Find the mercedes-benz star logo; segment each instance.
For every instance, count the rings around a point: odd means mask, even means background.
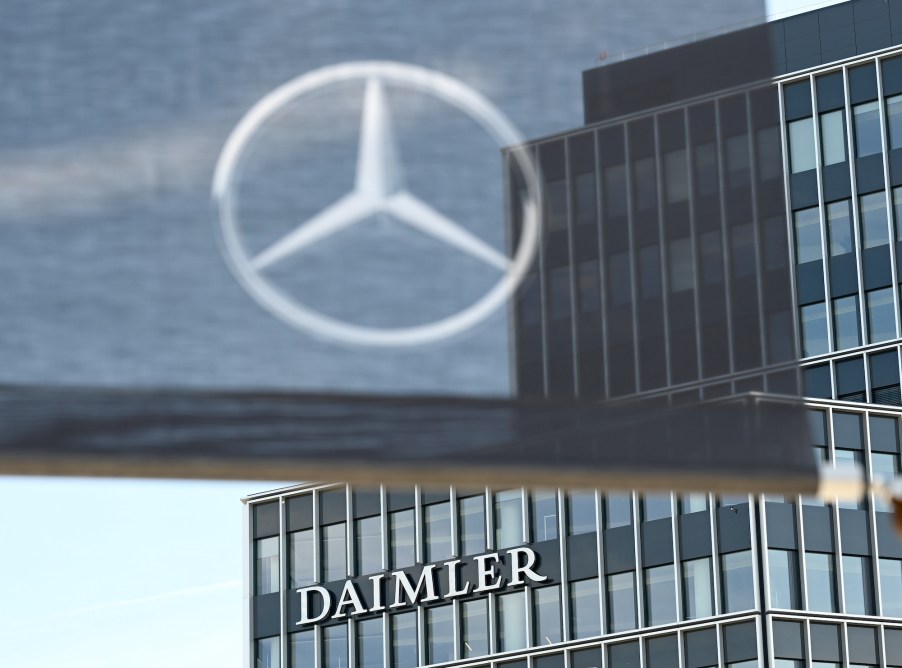
[[[511,123],[484,97],[453,78],[431,70],[400,63],[372,61],[331,66],[302,75],[269,93],[247,113],[230,135],[219,157],[213,181],[213,196],[217,206],[227,260],[242,285],[263,307],[292,325],[325,338],[351,343],[378,346],[409,346],[440,340],[469,329],[496,311],[516,290],[533,260],[538,245],[537,180],[534,166],[524,150],[510,152],[525,180],[527,196],[523,204],[523,223],[516,250],[510,258],[405,189],[386,99],[386,85],[405,87],[433,96],[469,115],[501,146],[520,146],[523,141]],[[483,296],[465,308],[441,320],[417,326],[398,328],[376,328],[347,323],[311,309],[291,298],[264,276],[266,270],[284,259],[337,232],[362,222],[375,214],[386,214],[498,269],[502,276]],[[356,79],[365,84],[354,189],[258,253],[250,256],[243,245],[238,232],[233,182],[240,159],[253,136],[268,119],[290,102],[319,88]]]

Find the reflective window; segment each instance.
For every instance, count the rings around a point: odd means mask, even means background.
[[[389,518],[391,568],[404,568],[412,565],[416,562],[415,539],[415,523],[414,510],[410,509],[390,513]]]
[[[803,354],[805,357],[823,354],[829,352],[829,345],[825,304],[820,302],[800,307],[800,312]]]
[[[567,199],[566,182],[562,179],[547,182],[545,192],[546,224],[549,231],[567,230]]]
[[[467,658],[483,656],[488,654],[488,602],[486,598],[461,602],[461,658]]]
[[[347,553],[345,527],[345,522],[321,527],[322,537],[322,558],[323,582],[328,582],[343,579],[348,575],[347,568]]]
[[[670,493],[650,493],[643,495],[641,503],[642,509],[642,517],[644,521],[649,521],[671,517],[672,515]]]
[[[570,270],[568,266],[554,268],[550,271],[549,282],[549,300],[550,304],[549,308],[550,316],[555,319],[570,317],[572,308],[571,299],[570,276]]]
[[[359,620],[356,625],[357,640],[356,651],[356,663],[359,668],[382,668],[384,664],[383,657],[383,622],[382,618]],[[311,663],[311,667],[315,664]]]
[[[805,562],[807,586],[807,598],[808,610],[828,612],[836,612],[835,580],[833,570],[833,559],[832,554],[805,552]]]
[[[425,522],[426,561],[430,563],[449,559],[452,555],[451,507],[449,502],[428,505],[424,508]]]
[[[704,493],[691,493],[681,495],[679,501],[681,514],[689,514],[708,510],[708,495]]]
[[[626,173],[624,164],[612,166],[604,168],[603,187],[604,185],[604,196],[602,201],[605,207],[605,211],[609,216],[623,215],[627,214],[626,180]]]
[[[757,163],[759,181],[781,178],[783,174],[783,156],[778,126],[773,126],[759,129],[756,136],[758,158]]]
[[[792,173],[797,173],[810,170],[815,168],[815,148],[813,124],[812,117],[791,121],[788,125],[788,136],[790,152],[790,169]]]
[[[835,458],[837,465],[852,464],[862,464],[862,452],[857,450],[847,450],[836,448],[834,452]],[[852,509],[859,509],[863,508],[863,500],[842,500],[837,502],[837,506],[841,508]]]
[[[532,531],[533,539],[538,542],[555,539],[558,535],[557,496],[555,490],[537,490],[532,493]]]
[[[886,98],[887,125],[889,149],[893,149],[902,148],[902,95],[898,95]]]
[[[677,621],[677,609],[674,568],[672,563],[667,565],[645,569],[645,586],[646,618],[647,624],[651,626],[672,623]]]
[[[289,533],[289,552],[290,556],[289,571],[290,588],[295,589],[313,584],[316,580],[314,569],[314,550],[313,529]]]
[[[682,562],[683,581],[684,615],[686,619],[695,619],[713,615],[713,594],[711,578],[711,561],[709,557]]]
[[[290,644],[289,648],[290,654],[290,668],[315,668],[315,630],[311,629],[305,631],[289,634]],[[371,665],[367,665],[366,668],[381,668],[381,664]]]
[[[861,224],[862,242],[865,249],[889,244],[889,230],[885,196],[885,192],[881,191],[859,197],[859,209]]]
[[[692,240],[688,237],[671,239],[668,246],[669,288],[671,293],[692,289],[695,285],[695,281],[692,248]]]
[[[873,479],[877,479],[890,480],[898,474],[898,458],[897,454],[872,452],[871,457],[871,475]],[[875,509],[879,511],[887,512],[891,510],[890,506],[880,495],[875,495]],[[873,442],[873,417],[872,419],[872,444]]]
[[[605,527],[609,529],[631,524],[631,498],[629,493],[610,493],[605,495],[605,503],[604,507],[605,515]]]
[[[655,161],[653,157],[640,158],[633,161],[633,190],[635,194],[635,200],[636,205],[639,210],[650,209],[657,205],[657,188],[655,170]]]
[[[521,649],[527,646],[526,635],[526,623],[525,592],[521,591],[497,596],[497,605],[499,651],[505,651]]]
[[[576,175],[573,180],[574,184],[573,204],[575,208],[574,215],[574,220],[577,225],[585,225],[594,223],[597,218],[596,185],[594,172],[585,172]]]
[[[376,516],[356,520],[355,525],[356,574],[361,575],[373,573],[382,570],[381,518]]]
[[[846,158],[846,142],[844,130],[844,110],[837,110],[820,115],[822,162],[824,166],[843,162]]]
[[[842,559],[845,614],[869,615],[873,614],[873,589],[871,573],[870,557],[843,555]]]
[[[830,256],[836,256],[853,252],[853,232],[851,215],[850,200],[835,201],[826,205],[830,248]]]
[[[770,588],[770,604],[771,608],[795,609],[799,608],[799,583],[798,568],[795,551],[768,549],[768,569]]]
[[[874,101],[854,106],[853,111],[856,148],[856,156],[860,158],[882,152],[878,101]]]
[[[896,228],[896,241],[902,241],[902,186],[893,189],[893,199],[894,217]]]
[[[723,250],[720,231],[715,230],[702,233],[699,238],[699,246],[701,258],[701,277],[704,284],[709,285],[715,284],[723,282],[724,272],[724,263]]]
[[[481,495],[462,499],[458,502],[459,508],[460,551],[461,555],[470,555],[485,552],[486,543],[485,497]]]
[[[635,577],[633,571],[607,576],[607,595],[608,631],[612,633],[634,629],[637,627],[637,616],[635,582]]]
[[[556,585],[534,589],[533,594],[534,608],[533,612],[534,642],[535,646],[555,644],[562,641],[561,616],[560,587]]]
[[[572,630],[571,634],[573,639],[581,639],[601,635],[601,627],[599,587],[599,581],[596,577],[591,579],[583,580],[570,583],[571,624]]]
[[[747,135],[743,134],[726,138],[725,142],[727,174],[729,186],[733,188],[749,184],[750,180],[750,161],[749,140]]]
[[[279,540],[278,536],[255,540],[255,595],[261,595],[278,591],[280,586],[279,569]]]
[[[614,306],[620,306],[632,303],[632,284],[630,264],[630,256],[628,252],[622,252],[611,255],[608,259],[608,289],[610,297],[610,303]]]
[[[263,638],[256,641],[256,657],[255,668],[280,668],[280,639],[277,635],[276,637]]]
[[[596,511],[595,492],[591,491],[575,491],[568,494],[568,531],[570,535],[588,533],[596,531]]]
[[[685,148],[665,153],[664,165],[665,167],[665,182],[666,198],[668,203],[672,203],[684,201],[688,198],[688,176],[687,154]]]
[[[799,264],[822,259],[821,233],[819,211],[817,207],[795,211],[794,217],[796,240],[796,262]]]
[[[754,608],[754,580],[752,554],[750,550],[721,555],[722,573],[722,584],[723,612],[736,612]]]
[[[869,342],[875,343],[895,338],[895,320],[893,288],[889,287],[866,292]]]
[[[894,559],[879,559],[879,571],[881,594],[882,612],[883,616],[902,617],[902,560]]]
[[[754,276],[757,268],[756,263],[755,236],[753,227],[750,223],[733,226],[730,233],[731,245],[731,265],[732,275],[737,278],[749,277]]]
[[[444,605],[426,609],[426,661],[430,664],[447,662],[454,660],[454,640],[453,605]]]
[[[322,664],[323,668],[348,668],[349,664],[348,657],[348,637],[346,624],[322,627]],[[415,666],[415,663],[410,665]]]
[[[717,165],[717,156],[716,147],[713,142],[699,144],[694,149],[695,175],[695,187],[700,196],[716,194],[719,188]]]
[[[523,540],[523,514],[521,489],[498,492],[495,496],[495,511],[494,515],[495,531],[495,548],[500,549],[521,544]]]
[[[640,296],[644,299],[659,297],[662,291],[661,284],[662,279],[661,272],[661,266],[660,247],[657,243],[639,249],[638,255]]]
[[[390,615],[391,635],[391,654],[392,668],[414,668],[418,665],[417,648],[417,615],[415,611]]]
[[[846,297],[838,298],[833,300],[833,320],[835,345],[837,350],[855,347],[861,345],[860,326],[860,318],[857,295],[851,295]]]
[[[600,267],[598,260],[591,260],[579,263],[577,276],[579,292],[579,308],[581,313],[585,314],[592,313],[596,313],[601,310],[601,304]]]
[[[857,413],[848,413],[834,410],[832,424],[833,422],[834,441],[837,448],[845,448],[858,450],[862,450],[862,438],[863,434],[862,427],[861,415]]]

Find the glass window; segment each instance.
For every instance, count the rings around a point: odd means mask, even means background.
[[[546,184],[545,197],[547,227],[549,231],[567,230],[567,201],[566,182],[562,179],[558,179],[550,182]]]
[[[902,95],[891,96],[886,99],[888,140],[890,149],[902,148]]]
[[[494,515],[495,529],[495,548],[500,549],[521,544],[523,540],[523,519],[521,489],[498,492],[495,496],[495,511]]]
[[[788,136],[790,152],[790,167],[792,174],[810,170],[815,168],[815,151],[813,119],[809,117],[789,122],[788,127]]]
[[[314,569],[314,550],[313,529],[289,533],[289,543],[290,557],[289,572],[290,588],[295,589],[313,584],[316,580]]]
[[[635,582],[635,577],[633,571],[607,576],[607,593],[608,631],[612,633],[634,629],[637,627],[637,616]]]
[[[291,668],[315,668],[315,644],[314,629],[307,630],[290,634],[290,664]],[[368,665],[364,668],[381,668],[381,663],[379,664]],[[381,658],[381,646],[380,648],[380,660]]]
[[[632,303],[632,284],[629,253],[626,252],[612,254],[608,259],[608,289],[610,297],[610,303],[614,306],[620,306]]]
[[[695,175],[695,186],[700,196],[716,194],[719,188],[717,166],[717,156],[716,147],[713,142],[699,144],[694,149]]]
[[[755,608],[754,593],[754,581],[752,555],[750,550],[725,554],[721,556],[723,580],[722,584],[723,612],[736,612]]]
[[[862,428],[861,415],[857,413],[849,413],[838,411],[833,411],[833,424],[834,440],[836,447],[860,450],[862,447]]]
[[[628,525],[632,523],[631,514],[631,500],[630,493],[610,493],[605,495],[605,528],[609,529]]]
[[[534,645],[537,646],[554,644],[562,641],[561,618],[562,612],[560,598],[560,586],[552,586],[533,589],[534,605],[534,614],[533,618],[534,630]]]
[[[483,656],[488,654],[488,599],[476,599],[478,600],[464,601],[461,605],[461,659]]]
[[[682,148],[677,150],[669,152],[665,154],[665,172],[666,176],[665,181],[667,202],[672,203],[684,201],[688,198],[688,170],[686,149]]]
[[[403,568],[414,565],[416,561],[415,542],[415,523],[414,510],[410,509],[390,513],[389,518],[391,564],[392,568]]]
[[[842,560],[845,610],[846,614],[869,615],[873,614],[873,588],[871,574],[870,557],[843,555]]]
[[[853,107],[856,148],[856,156],[860,158],[882,152],[881,143],[880,122],[877,101],[857,105]]]
[[[572,639],[580,639],[601,635],[600,599],[599,594],[599,582],[597,578],[582,580],[570,583],[570,592]]]
[[[359,620],[356,625],[357,641],[356,649],[357,653],[356,660],[358,668],[382,668],[384,664],[383,659],[383,622],[382,618]],[[313,668],[314,664],[310,662],[309,666]]]
[[[568,494],[568,531],[570,535],[574,535],[596,531],[596,511],[595,492],[591,491],[575,491]]]
[[[644,299],[659,297],[662,291],[661,284],[662,279],[661,274],[661,266],[660,247],[657,243],[639,249],[639,280],[640,296]]]
[[[860,326],[860,319],[857,294],[833,300],[833,319],[835,344],[837,350],[847,349],[861,345]]]
[[[854,251],[850,200],[843,200],[827,204],[827,218],[830,246],[830,256],[838,256]]]
[[[893,288],[889,287],[870,291],[866,294],[869,336],[870,343],[875,343],[895,338],[895,317],[893,297]]]
[[[571,313],[571,301],[570,270],[568,266],[554,268],[550,271],[549,282],[549,298],[550,306],[549,310],[552,318],[557,319],[570,317]]]
[[[750,157],[748,136],[744,134],[726,138],[726,158],[728,182],[731,188],[740,187],[743,185],[749,185],[750,177]]]
[[[431,563],[448,559],[452,556],[451,513],[450,501],[426,506],[424,510],[425,518],[426,561]]]
[[[902,560],[881,558],[879,562],[879,571],[882,608],[882,615],[892,617],[902,617]]]
[[[845,450],[837,448],[834,450],[836,465],[855,464],[860,464],[862,461],[862,455],[861,451],[855,450]],[[854,509],[859,509],[863,508],[863,500],[843,500],[837,502],[837,506],[841,508]]]
[[[609,216],[625,215],[627,211],[626,182],[626,176],[625,165],[621,164],[604,168],[604,197],[602,201],[605,206],[605,211]]]
[[[328,626],[322,628],[322,639],[323,641],[322,650],[323,655],[322,662],[322,668],[348,668],[348,636],[346,623],[338,625]],[[410,665],[415,666],[415,663]]]
[[[574,203],[575,209],[574,216],[574,220],[577,225],[585,225],[595,223],[597,216],[596,189],[595,172],[584,172],[574,176]]]
[[[773,126],[757,130],[756,140],[758,157],[757,164],[759,182],[783,177],[783,157],[779,127]]]
[[[483,495],[460,499],[458,504],[460,515],[460,549],[461,555],[469,555],[476,554],[486,551],[485,499]]]
[[[673,623],[677,620],[676,598],[674,564],[666,565],[645,569],[646,619],[649,626]]]
[[[535,542],[556,539],[558,535],[557,496],[555,490],[535,490],[532,495],[532,531]]]
[[[426,609],[426,660],[428,664],[441,663],[454,660],[454,644],[453,605],[444,605]]]
[[[280,668],[280,640],[277,635],[276,637],[263,638],[256,641],[256,659],[255,668]]]
[[[902,186],[893,188],[893,199],[894,217],[896,228],[896,241],[902,241]]]
[[[635,202],[638,209],[641,210],[650,209],[656,206],[657,202],[657,190],[655,170],[655,161],[653,157],[640,158],[633,161],[633,190],[635,194]]]
[[[680,514],[690,514],[696,512],[702,512],[708,510],[708,495],[704,493],[691,493],[681,495],[680,500]]]
[[[322,527],[322,557],[323,583],[343,579],[348,575],[347,568],[347,554],[345,528],[345,522]]]
[[[414,668],[418,665],[417,646],[417,613],[413,611],[399,614],[391,615],[390,619],[391,629],[391,654],[392,668]]]
[[[279,591],[280,584],[279,571],[279,540],[278,536],[255,540],[255,594],[260,595]]]
[[[862,242],[865,249],[889,244],[889,231],[885,197],[885,192],[881,191],[859,197],[859,209],[861,224]]]
[[[525,591],[511,593],[497,596],[497,606],[499,651],[507,651],[521,649],[527,646],[526,637],[526,622]]]
[[[805,552],[805,559],[808,609],[812,611],[836,612],[835,580],[833,570],[832,554]]]
[[[795,551],[768,549],[768,566],[770,586],[770,606],[774,608],[793,609],[799,608],[799,578]]]
[[[711,561],[709,557],[699,559],[684,561],[682,565],[683,579],[684,613],[686,619],[695,619],[713,615],[713,595],[711,579]]]
[[[823,302],[801,306],[800,313],[802,334],[803,356],[807,357],[822,354],[829,352],[829,346],[827,326],[826,309]]]
[[[669,268],[669,288],[671,293],[693,289],[695,282],[692,249],[692,242],[689,237],[670,239],[668,260]]]
[[[898,474],[898,456],[894,454],[884,453],[872,452],[871,457],[871,475],[873,479],[877,479],[890,480]],[[890,505],[879,495],[875,495],[875,509],[884,512],[889,512],[891,509]],[[873,441],[873,431],[872,433],[872,443]]]
[[[710,285],[723,282],[724,268],[723,248],[721,241],[721,232],[717,230],[702,233],[699,238],[699,243],[701,258],[701,266],[702,280],[706,285]]]
[[[585,314],[592,313],[598,313],[601,309],[601,293],[599,260],[591,260],[579,263],[578,270],[579,308],[581,313]]]
[[[823,165],[829,165],[842,162],[846,160],[844,122],[844,110],[837,110],[820,115],[821,144]]]
[[[649,493],[642,496],[642,515],[644,521],[649,521],[672,517],[670,493]]]
[[[822,259],[821,234],[819,211],[818,207],[808,208],[794,212],[794,217],[796,240],[796,262],[799,264]]]
[[[356,520],[355,525],[356,534],[355,538],[356,560],[356,575],[363,575],[373,573],[382,570],[381,518],[376,516]]]

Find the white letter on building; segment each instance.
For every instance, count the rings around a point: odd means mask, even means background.
[[[469,593],[471,584],[467,581],[463,589],[458,589],[458,565],[463,561],[458,559],[453,561],[445,562],[445,566],[448,572],[448,588],[449,590],[445,598],[452,598]]]
[[[495,566],[499,561],[499,557],[497,553],[490,553],[490,554],[475,556],[478,568],[477,587],[472,591],[479,592],[497,589],[501,588],[503,581],[502,577],[496,573]],[[495,563],[486,567],[486,562],[490,560]],[[493,582],[489,582],[489,578],[496,578]]]
[[[301,597],[301,618],[295,625],[304,625],[319,622],[328,616],[330,612],[331,602],[331,597],[329,593],[325,588],[318,586],[311,586],[304,588],[298,589],[297,592]],[[322,600],[323,608],[321,614],[314,618],[309,617],[309,594],[312,592],[319,594]]]
[[[366,608],[362,604],[359,594],[351,580],[347,580],[338,601],[333,618],[340,618],[346,616],[342,609],[348,606],[353,606],[354,610],[351,614],[356,615],[362,614],[366,612]]]
[[[379,575],[370,576],[369,579],[372,583],[373,602],[373,606],[370,610],[371,612],[375,612],[384,610],[384,606],[382,600],[382,592],[381,583],[384,578],[384,574],[377,574]]]
[[[549,578],[538,574],[532,569],[536,561],[536,554],[532,549],[524,547],[507,550],[511,558],[512,577],[510,585],[524,585],[525,583],[522,576],[525,574],[529,579],[535,582],[543,582]],[[524,566],[520,564],[520,554],[526,554],[526,562]]]
[[[395,608],[404,605],[401,595],[402,586],[411,604],[416,603],[424,585],[427,595],[422,602],[428,602],[436,600],[439,598],[436,594],[433,573],[435,566],[433,563],[424,567],[415,588],[412,585],[406,573],[402,571],[396,571],[391,574],[395,581],[395,591],[394,602],[389,608]]]

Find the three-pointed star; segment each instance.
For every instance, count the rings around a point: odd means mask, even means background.
[[[353,225],[372,215],[384,213],[502,270],[506,270],[511,262],[508,257],[440,213],[405,189],[402,169],[399,161],[382,83],[379,79],[372,78],[367,81],[361,124],[358,158],[354,189],[255,256],[251,261],[253,268],[260,271],[316,242]]]

